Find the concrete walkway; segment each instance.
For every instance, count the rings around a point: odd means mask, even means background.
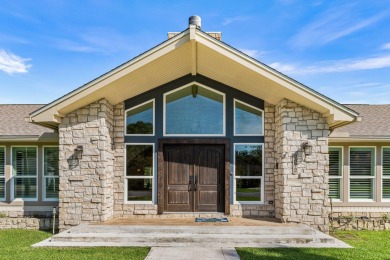
[[[173,260],[171,259],[179,260],[197,260],[202,259],[225,260],[239,260],[240,258],[238,254],[234,248],[211,248],[189,247],[152,247],[146,259],[147,260]]]

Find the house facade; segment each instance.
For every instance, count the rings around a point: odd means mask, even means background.
[[[94,80],[45,106],[30,107],[21,104],[20,122],[0,134],[0,200],[0,210],[7,218],[22,218],[28,216],[50,216],[53,207],[59,207],[59,228],[63,230],[80,223],[101,222],[114,218],[137,217],[175,217],[184,215],[221,213],[231,216],[278,218],[283,222],[303,223],[328,232],[331,196],[333,212],[342,214],[363,213],[385,214],[390,208],[390,179],[385,176],[390,175],[390,150],[385,146],[390,140],[390,134],[385,127],[382,132],[356,138],[366,117],[359,115],[361,109],[364,115],[367,107],[344,106],[328,98],[222,42],[220,33],[208,33],[201,31],[198,17],[191,17],[189,28],[180,33],[170,33],[168,40]],[[5,117],[13,114],[15,104],[0,112]],[[21,126],[26,132],[17,132]]]

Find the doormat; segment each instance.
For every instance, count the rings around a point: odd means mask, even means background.
[[[197,217],[199,218],[195,218],[195,222],[229,222],[228,218],[201,218]]]

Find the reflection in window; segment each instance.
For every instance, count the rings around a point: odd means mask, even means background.
[[[14,198],[22,198],[33,199],[37,198],[37,151],[36,147],[12,147],[12,158],[13,176],[14,194]]]
[[[263,135],[263,114],[261,110],[252,106],[246,104],[236,100],[234,103],[234,111],[235,127],[234,132],[235,130],[235,135]]]
[[[203,87],[195,85],[191,85],[180,89],[166,95],[165,104],[166,111],[165,134],[171,135],[175,134],[182,135],[224,135],[224,95]]]
[[[153,135],[154,131],[153,113],[154,101],[150,101],[130,109],[126,111],[126,134],[141,135]]]
[[[133,144],[129,145],[126,145],[126,173],[127,197],[127,201],[140,201],[153,202],[153,175],[154,177],[153,162],[154,162],[153,157],[154,152],[153,145],[149,144]]]
[[[45,199],[58,199],[59,187],[59,148],[57,147],[44,147],[44,165],[43,163],[44,171],[44,181]]]
[[[262,145],[258,144],[236,144],[235,147],[235,202],[262,202],[262,190],[264,185],[263,180],[263,165],[262,160],[263,156],[262,149]]]
[[[128,186],[127,199],[129,201],[152,201],[152,179],[138,179],[132,178],[134,179],[127,179],[128,183],[127,188]]]

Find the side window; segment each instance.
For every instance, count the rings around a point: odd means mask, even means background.
[[[340,147],[330,147],[329,150],[329,197],[333,199],[340,200],[341,200],[341,196],[342,184],[341,186],[343,176],[342,169],[342,148]]]
[[[154,135],[154,127],[155,129],[154,122],[154,100],[152,100],[126,110],[126,131],[125,129],[127,135]]]
[[[362,147],[350,147],[350,200],[374,200],[375,173],[375,152],[374,148]]]
[[[382,153],[382,198],[387,200],[390,199],[390,148],[383,148]]]
[[[13,190],[13,198],[32,199],[37,199],[37,147],[12,147],[12,161],[13,175],[12,182]]]
[[[44,200],[58,200],[59,188],[59,147],[44,147],[43,150],[43,185],[44,197],[43,195]]]
[[[0,147],[0,201],[3,200],[5,200],[5,147]]]
[[[246,135],[259,136],[263,135],[263,111],[257,108],[240,101],[234,99],[234,135]]]

